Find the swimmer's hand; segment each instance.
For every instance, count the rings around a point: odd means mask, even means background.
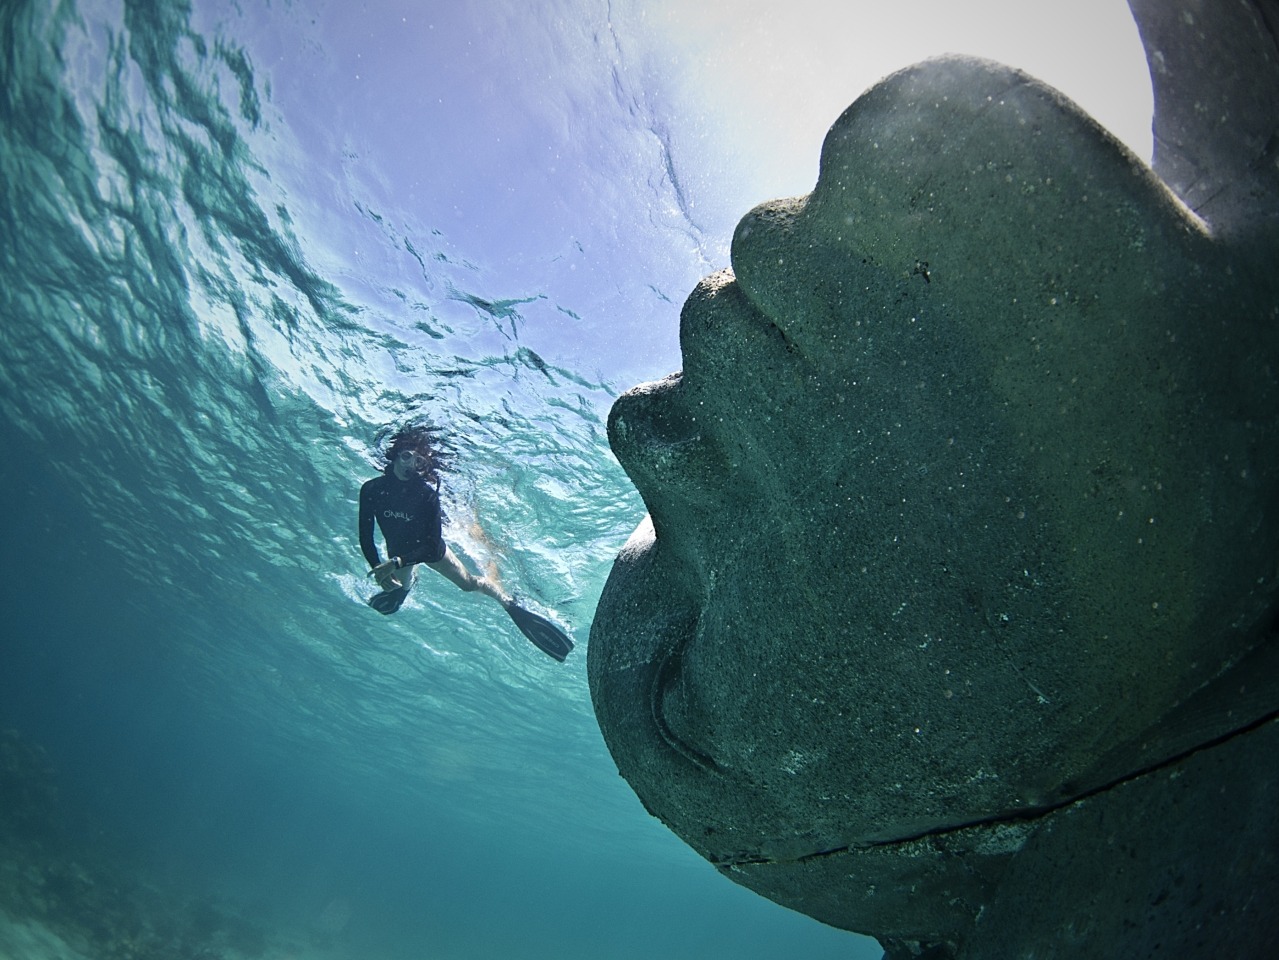
[[[383,591],[395,590],[402,587],[402,582],[394,576],[400,566],[400,560],[396,557],[392,557],[370,570],[369,576],[374,577]]]

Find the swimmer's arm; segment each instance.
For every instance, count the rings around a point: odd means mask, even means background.
[[[363,487],[360,492],[359,503],[358,529],[360,548],[366,560],[371,568],[377,568],[381,562],[374,536],[374,513],[367,490]]]

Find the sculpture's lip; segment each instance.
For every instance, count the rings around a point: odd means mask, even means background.
[[[688,632],[675,641],[656,665],[652,680],[649,699],[650,713],[657,734],[669,749],[704,771],[721,775],[724,771],[712,756],[674,731],[666,717],[665,704],[667,692],[676,681],[682,666],[684,651],[687,643],[696,633],[696,620],[694,619]]]
[[[666,717],[666,695],[679,678],[687,645],[697,636],[700,608],[689,598],[672,596],[668,584],[682,579],[668,568],[669,557],[659,556],[660,548],[650,514],[639,525],[618,554],[617,565],[634,568],[622,579],[610,578],[601,596],[600,607],[615,606],[629,611],[644,610],[649,615],[639,624],[632,619],[624,633],[615,633],[606,626],[611,618],[597,616],[591,642],[591,654],[603,665],[595,679],[595,685],[614,687],[631,704],[623,711],[632,730],[637,721],[650,729],[640,740],[646,742],[650,751],[664,757],[678,757],[704,771],[719,771],[719,766],[704,748],[677,732]],[[662,604],[650,602],[660,596]],[[616,702],[605,696],[602,702]]]

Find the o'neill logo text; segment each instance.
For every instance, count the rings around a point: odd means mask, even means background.
[[[404,521],[409,522],[413,519],[412,515],[402,512],[386,510],[387,511],[383,511],[383,517],[399,519]]]

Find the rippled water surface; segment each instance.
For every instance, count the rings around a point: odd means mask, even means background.
[[[847,937],[775,908],[722,880],[649,819],[616,775],[592,719],[583,670],[589,620],[611,557],[643,511],[608,449],[602,421],[620,388],[675,368],[674,307],[709,262],[704,229],[687,207],[644,54],[629,55],[602,5],[547,5],[542,19],[492,17],[478,5],[424,13],[422,5],[281,5],[243,13],[163,2],[27,4],[5,7],[3,310],[4,493],[7,510],[5,721],[47,750],[78,843],[119,851],[131,878],[216,902],[309,951],[420,957],[704,956],[707,939],[747,956],[760,939],[734,927],[746,915],[778,943],[798,936],[844,957]],[[507,584],[572,628],[580,650],[562,667],[532,649],[497,607],[426,580],[398,616],[384,621],[361,602],[371,592],[354,539],[355,499],[379,426],[426,413],[451,432],[459,467],[445,488],[449,539],[474,567],[496,564]],[[14,954],[53,955],[52,939],[14,934],[3,942]]]

